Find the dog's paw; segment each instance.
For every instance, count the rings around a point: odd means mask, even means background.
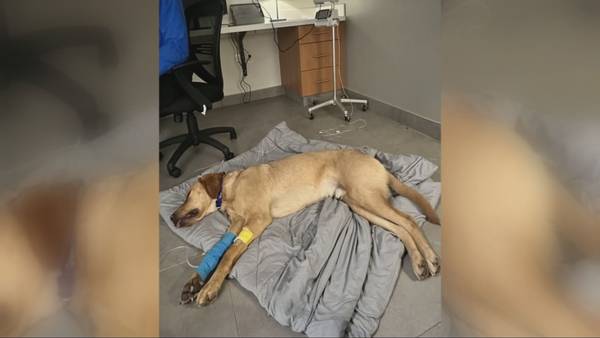
[[[420,258],[420,259],[415,260],[412,262],[413,270],[417,279],[418,280],[422,280],[426,279],[430,276],[430,272],[428,268],[428,263],[424,258]]]
[[[203,286],[203,283],[198,274],[195,274],[189,282],[187,282],[183,288],[181,295],[181,304],[188,304],[193,302],[194,298],[201,290]]]
[[[217,296],[220,289],[220,284],[218,283],[213,282],[209,281],[200,292],[196,298],[196,303],[200,305],[206,305],[210,304],[213,300],[215,300]]]
[[[441,269],[441,264],[440,259],[436,256],[435,256],[431,259],[427,260],[427,265],[431,276],[435,276],[438,275]]]

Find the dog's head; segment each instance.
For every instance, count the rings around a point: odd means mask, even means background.
[[[31,324],[56,310],[61,305],[57,279],[63,263],[68,257],[70,250],[70,234],[74,232],[75,207],[78,196],[75,186],[61,185],[35,188],[23,192],[16,198],[0,205],[0,269],[2,276],[0,280],[0,336],[20,335]]]
[[[192,186],[183,204],[171,215],[171,219],[176,227],[185,227],[190,226],[202,220],[207,215],[217,210],[215,201],[222,187],[224,173],[218,173],[214,174],[208,174],[200,177]]]

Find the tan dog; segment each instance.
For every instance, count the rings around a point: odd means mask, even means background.
[[[39,320],[51,315],[65,305],[85,324],[83,329],[96,336],[158,336],[158,233],[153,208],[157,211],[158,174],[157,165],[153,164],[132,174],[109,177],[87,184],[82,183],[56,182],[36,186],[19,192],[18,196],[0,205],[0,269],[2,273],[0,280],[0,337],[21,335]],[[57,276],[71,253],[75,263],[71,302],[64,304],[59,296]]]
[[[395,209],[390,202],[390,187],[397,193],[408,198],[419,206],[430,222],[439,224],[438,216],[426,199],[413,189],[405,185],[388,172],[379,161],[358,151],[344,150],[307,153],[291,156],[284,159],[228,173],[210,174],[200,177],[190,190],[185,201],[170,217],[177,227],[189,226],[200,221],[207,215],[217,210],[216,201],[218,194],[222,190],[223,208],[231,222],[229,231],[239,234],[243,227],[249,229],[255,239],[271,224],[273,218],[283,217],[328,197],[341,198],[356,213],[396,235],[405,244],[412,261],[412,266],[417,278],[423,279],[440,271],[439,259],[419,227],[409,216]],[[224,280],[237,260],[247,248],[250,242],[236,240],[222,258],[209,281],[202,287],[197,273],[184,288],[181,300],[186,301],[199,291],[195,301],[199,304],[206,304],[215,299]]]

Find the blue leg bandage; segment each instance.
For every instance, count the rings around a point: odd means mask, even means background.
[[[226,251],[233,243],[237,235],[231,232],[226,232],[223,236],[221,240],[218,242],[205,254],[201,263],[196,270],[202,280],[202,281],[206,281],[210,275],[216,267],[219,261]]]

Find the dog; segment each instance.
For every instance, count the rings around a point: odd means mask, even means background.
[[[371,222],[391,232],[403,242],[410,256],[413,270],[419,280],[439,274],[440,260],[421,230],[411,217],[395,209],[390,201],[391,193],[390,189],[414,202],[432,223],[440,224],[439,218],[429,202],[415,190],[404,184],[386,170],[382,164],[374,158],[355,150],[341,150],[305,153],[293,155],[283,159],[227,173],[208,174],[200,177],[192,186],[183,204],[170,217],[176,227],[191,226],[217,210],[217,199],[220,192],[222,196],[221,210],[228,215],[230,222],[229,231],[239,234],[243,228],[251,230],[252,238],[248,241],[236,240],[226,252],[208,281],[202,281],[196,272],[182,291],[182,302],[186,303],[195,298],[197,304],[206,305],[215,299],[226,277],[239,257],[244,253],[253,238],[258,237],[271,224],[273,219],[286,216],[326,198],[335,197],[347,203],[354,212]]]
[[[155,163],[144,168],[138,168],[128,173],[103,177],[88,181],[43,182],[21,190],[0,204],[0,267],[2,274],[0,281],[0,336],[17,336],[25,333],[38,322],[65,308],[72,313],[87,333],[96,336],[158,336],[158,232],[155,227],[157,218],[148,209],[157,208],[156,197],[158,186],[158,171]],[[61,282],[60,276],[71,275],[66,282]],[[74,264],[72,269],[65,268],[71,260]]]

